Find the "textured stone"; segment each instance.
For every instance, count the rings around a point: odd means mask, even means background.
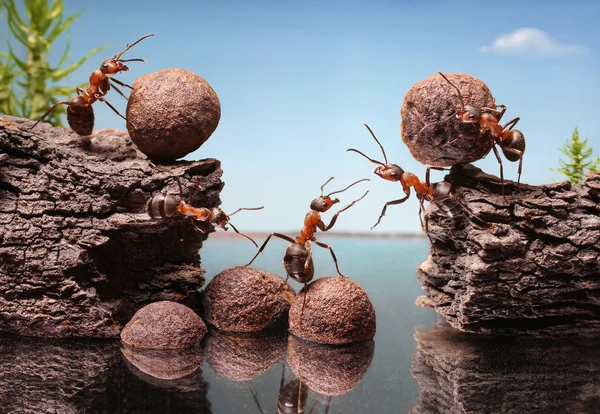
[[[221,112],[219,100],[215,92],[203,78],[191,72],[181,69],[166,69],[143,76],[135,80],[128,102],[126,114],[128,131],[133,141],[143,153],[153,160],[170,161],[183,157],[200,147],[211,135],[217,127]]]
[[[345,277],[338,276],[320,278],[307,285],[297,296],[289,314],[290,332],[298,337],[311,342],[336,345],[372,339],[375,335],[376,325],[375,311],[365,291],[356,283]],[[305,305],[303,305],[306,296]]]
[[[338,347],[328,347],[309,344],[289,336],[288,345],[288,365],[295,375],[302,378],[303,383],[314,391],[327,396],[338,396],[346,393],[356,386],[362,379],[368,370],[374,354],[375,343],[371,340]]]
[[[455,118],[451,115],[462,109],[462,104],[456,90],[440,74],[435,74],[416,84],[409,90],[404,99],[401,109],[401,134],[403,142],[407,145],[413,157],[418,161],[426,165],[442,167],[471,162],[482,158],[491,150],[492,142],[489,133],[479,136],[479,124],[465,124]],[[465,74],[445,74],[451,82],[459,88],[466,104],[471,106],[495,108],[495,102],[489,89],[481,80]],[[424,126],[438,122],[422,131]]]
[[[446,180],[452,183],[456,192],[480,218],[491,224],[486,230],[474,225],[462,215],[453,218],[443,215],[435,204],[428,207],[430,234],[434,241],[438,254],[430,257],[417,268],[417,276],[427,295],[418,299],[419,305],[432,307],[454,327],[469,332],[512,335],[557,336],[575,335],[597,337],[600,333],[600,189],[600,173],[588,173],[584,182],[574,187],[567,181],[537,186],[522,185],[517,191],[515,183],[508,181],[504,183],[513,192],[504,201],[498,178],[484,173],[475,167],[468,165],[461,168],[454,167]]]
[[[180,193],[173,177],[180,177],[184,188],[184,198],[196,206],[215,207],[220,204],[219,193],[222,187],[220,162],[214,159],[178,163],[158,171],[150,166],[146,157],[132,146],[126,145],[127,133],[114,130],[100,130],[83,139],[71,131],[41,123],[31,132],[34,121],[4,116],[0,120],[0,232],[0,330],[31,336],[60,337],[118,337],[122,321],[127,321],[140,306],[160,300],[171,300],[191,305],[195,303],[197,290],[204,284],[204,272],[199,265],[199,249],[213,227],[208,223],[199,223],[204,235],[187,226],[183,242],[181,217],[162,223],[148,219],[145,205],[148,198],[160,191]],[[205,190],[197,193],[198,185]]]
[[[521,413],[536,414],[559,413],[597,413],[600,406],[600,348],[597,342],[555,340],[551,341],[527,338],[503,338],[468,334],[444,327],[416,333],[417,351],[414,355],[411,370],[420,387],[420,402],[411,410],[411,414],[458,414]]]
[[[223,333],[212,331],[210,335],[209,363],[214,372],[221,377],[235,382],[252,380],[272,368],[284,356],[287,342],[285,336],[280,334],[245,334]]]
[[[203,292],[203,299],[205,314],[208,323],[222,331],[231,332],[256,332],[286,324],[290,306],[294,299],[294,291],[286,282],[277,275],[265,272],[248,267],[239,266],[223,271],[212,279]]]
[[[192,347],[198,344],[207,332],[207,328],[201,318],[185,305],[169,301],[162,301],[149,304],[137,311],[121,332],[121,339],[124,344],[133,348],[164,350],[173,349],[184,349]]]

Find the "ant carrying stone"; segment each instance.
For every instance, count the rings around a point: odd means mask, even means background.
[[[422,227],[430,241],[435,252],[437,250],[429,233],[428,222],[428,214],[424,205],[425,201],[435,204],[450,215],[454,215],[458,208],[466,211],[472,217],[476,217],[470,208],[456,196],[452,192],[452,187],[450,183],[444,182],[435,184],[431,184],[430,179],[430,170],[433,169],[442,171],[446,168],[436,167],[427,167],[425,182],[421,181],[415,174],[405,171],[397,165],[388,163],[386,154],[383,147],[369,126],[364,124],[381,149],[384,157],[384,162],[373,159],[358,150],[353,148],[347,149],[347,151],[358,153],[373,163],[380,165],[375,169],[374,173],[385,180],[395,182],[400,182],[402,186],[405,196],[400,199],[390,201],[385,204],[377,221],[371,228],[372,229],[378,225],[385,214],[388,206],[402,204],[410,197],[412,187],[416,194],[419,204],[419,217]],[[477,217],[477,221],[487,226],[487,224]]]
[[[112,86],[123,98],[128,99],[123,93],[115,84],[132,89],[131,86],[109,76],[130,69],[122,63],[135,61],[146,62],[142,59],[137,58],[124,60],[120,59],[122,55],[134,46],[143,40],[154,35],[150,34],[144,36],[132,44],[127,44],[125,49],[102,63],[99,69],[94,71],[89,78],[89,84],[86,89],[76,88],[77,94],[72,100],[66,101],[60,101],[55,104],[33,125],[32,130],[40,122],[48,116],[58,105],[67,105],[67,120],[70,127],[78,134],[84,136],[91,135],[94,124],[94,115],[92,104],[98,101],[106,103],[117,115],[126,120],[126,118],[111,104],[104,97]]]
[[[248,239],[257,247],[257,243],[250,237],[239,232],[230,221],[230,217],[242,210],[259,210],[264,208],[264,206],[253,208],[239,208],[232,213],[227,214],[219,208],[214,208],[210,209],[203,207],[193,207],[182,199],[183,193],[181,182],[179,177],[175,177],[179,187],[179,198],[173,195],[165,192],[152,196],[147,203],[147,213],[152,219],[167,220],[179,215],[190,217],[193,228],[201,233],[206,233],[199,228],[195,221],[209,222],[215,226],[227,231],[229,225],[235,232]],[[198,188],[196,194],[200,192],[202,188]],[[183,225],[186,225],[184,220]]]
[[[304,283],[305,290],[307,283],[311,281],[314,275],[314,264],[313,266],[311,243],[313,242],[317,245],[323,248],[329,249],[336,267],[338,274],[345,277],[339,270],[337,259],[333,250],[330,245],[317,241],[315,234],[318,229],[325,232],[331,229],[335,224],[340,213],[348,209],[367,195],[368,190],[359,198],[337,211],[332,218],[329,224],[325,225],[321,218],[320,213],[326,212],[335,204],[341,201],[336,198],[331,200],[331,195],[343,192],[358,183],[371,180],[363,179],[356,181],[341,190],[335,191],[327,195],[323,196],[324,188],[334,177],[330,177],[321,187],[321,195],[313,200],[310,205],[311,211],[306,214],[304,221],[304,225],[299,236],[294,239],[281,233],[273,233],[269,235],[254,257],[246,266],[250,266],[258,256],[264,249],[271,238],[273,236],[283,239],[291,243],[286,250],[283,260],[283,265],[287,274],[286,281],[290,277],[300,283]],[[306,300],[306,294],[303,299]]]

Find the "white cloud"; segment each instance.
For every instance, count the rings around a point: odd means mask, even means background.
[[[501,35],[495,40],[491,46],[483,46],[479,48],[479,52],[494,52],[507,55],[531,55],[554,56],[566,56],[581,55],[587,51],[587,46],[561,44],[552,39],[546,32],[536,28],[520,28],[511,33]]]

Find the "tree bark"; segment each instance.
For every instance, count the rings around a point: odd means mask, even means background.
[[[522,185],[517,190],[515,182],[505,181],[506,201],[501,195],[500,180],[470,165],[454,167],[445,179],[453,185],[455,194],[467,204],[474,214],[466,212],[450,218],[436,205],[429,206],[429,228],[437,251],[418,267],[417,276],[427,295],[417,300],[418,305],[435,308],[453,327],[469,332],[511,335],[552,336],[597,336],[600,332],[600,173],[588,173],[584,182],[572,187],[568,181],[538,186]],[[474,218],[473,214],[489,224],[487,227]]]
[[[196,292],[204,283],[204,272],[200,267],[199,249],[214,226],[205,222],[197,222],[203,233],[194,230],[190,223],[183,229],[182,217],[164,221],[152,221],[147,214],[145,203],[154,194],[165,191],[180,195],[175,177],[180,177],[184,191],[183,198],[196,206],[215,207],[220,204],[219,193],[223,187],[219,160],[211,159],[190,162],[182,161],[157,169],[132,145],[127,145],[128,136],[125,132],[108,129],[96,131],[91,137],[81,137],[68,130],[41,124],[31,131],[32,121],[5,116],[0,118],[0,330],[29,336],[72,337],[116,337],[120,327],[141,305],[160,300],[171,300],[194,306]]]

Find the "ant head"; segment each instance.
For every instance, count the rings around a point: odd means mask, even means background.
[[[481,117],[481,111],[480,109],[470,105],[466,105],[464,109],[460,111],[456,114],[456,118],[460,120],[461,122],[466,123],[478,123]]]
[[[311,201],[310,209],[319,212],[325,212],[329,210],[335,203],[339,203],[340,200],[336,198],[331,200],[330,196],[321,196]]]
[[[393,164],[384,164],[376,168],[374,172],[377,175],[386,180],[394,182],[400,181],[401,177],[404,173],[403,169],[397,165]]]
[[[129,70],[128,66],[124,65],[121,61],[113,58],[104,61],[100,67],[100,71],[104,74],[115,74],[122,71],[127,71]]]
[[[227,225],[229,221],[229,217],[225,212],[218,208],[213,208],[211,212],[211,219],[210,221],[216,226],[221,228],[226,231],[229,229],[225,226]]]

